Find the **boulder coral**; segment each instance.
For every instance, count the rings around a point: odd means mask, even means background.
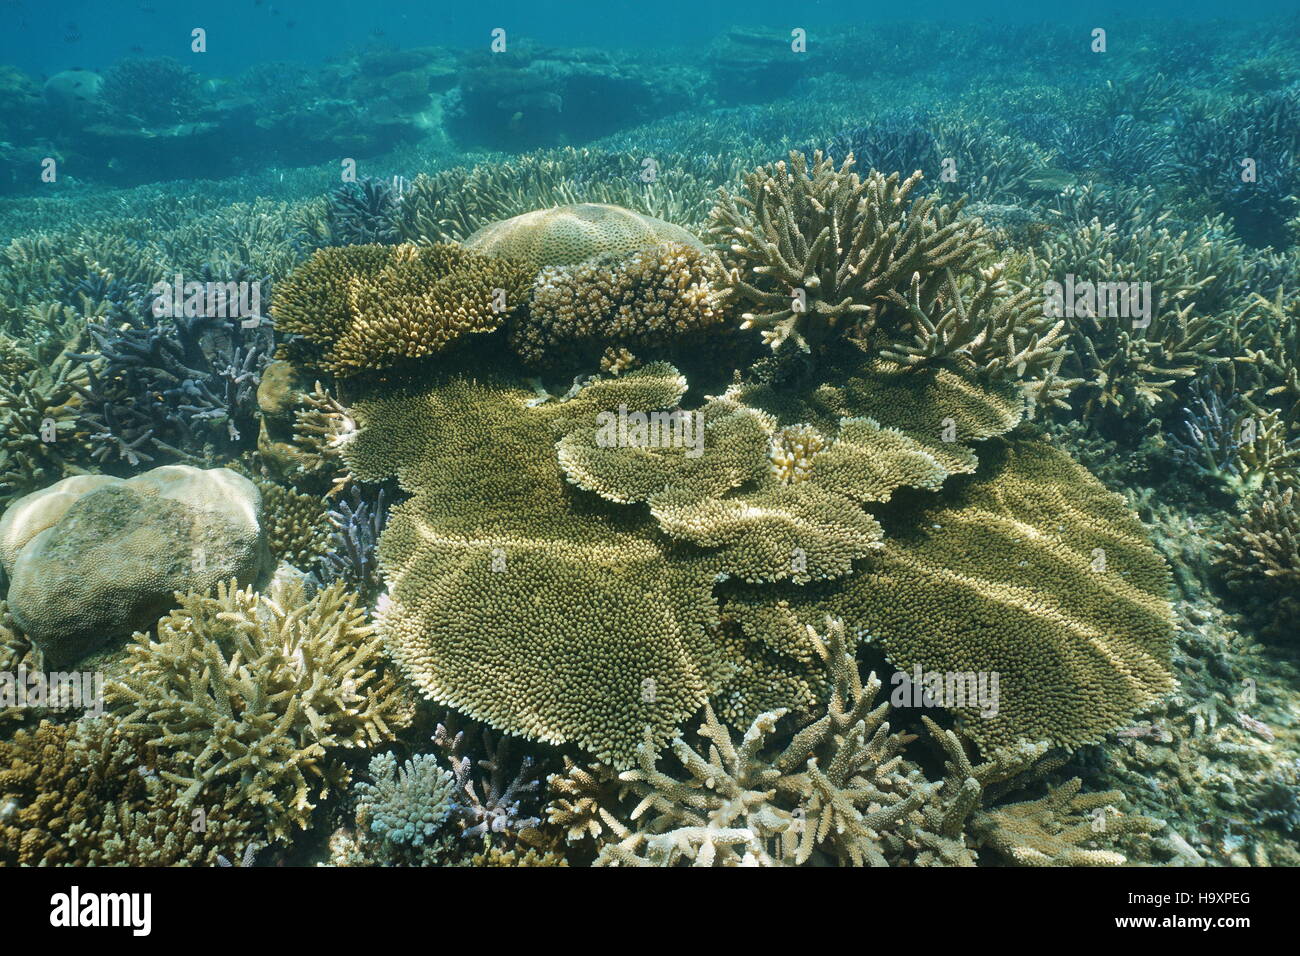
[[[148,627],[173,605],[175,591],[204,590],[230,577],[249,585],[270,572],[270,558],[261,521],[262,497],[253,482],[225,468],[206,470],[184,465],[167,465],[126,480],[100,475],[73,476],[16,501],[0,518],[0,561],[10,578],[9,605],[15,622],[55,663],[71,663],[108,641]]]
[[[572,266],[599,256],[623,256],[668,242],[682,244],[702,251],[704,245],[687,230],[657,218],[617,206],[593,203],[580,203],[537,210],[484,226],[465,239],[465,247],[471,251],[494,258],[504,258],[524,264],[535,273],[548,266]]]

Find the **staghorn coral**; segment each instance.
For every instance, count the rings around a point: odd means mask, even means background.
[[[1215,369],[1191,385],[1191,405],[1183,409],[1184,419],[1170,437],[1169,444],[1173,457],[1194,476],[1239,498],[1249,497],[1269,482],[1290,486],[1300,481],[1300,439],[1288,439],[1288,430],[1278,410],[1262,412],[1247,396],[1224,382]]]
[[[1067,304],[1062,294],[1050,303],[1052,312],[1067,319],[1068,352],[1060,370],[1069,378],[1080,380],[1073,397],[1078,416],[1087,419],[1097,415],[1140,420],[1162,412],[1184,395],[1188,382],[1205,368],[1227,360],[1216,352],[1228,333],[1228,318],[1242,283],[1240,251],[1233,243],[1203,238],[1156,223],[1137,228],[1126,222],[1105,222],[1096,218],[1086,223],[1074,224],[1031,251],[1024,281],[1032,288],[1061,287],[1071,275],[1081,291],[1084,283],[1096,283],[1095,304],[1081,299]],[[1149,316],[1132,314],[1126,294],[1104,291],[1139,279],[1149,283]],[[1087,196],[1075,199],[1087,205]]]
[[[523,269],[508,261],[485,258],[450,243],[425,247],[367,245],[322,248],[278,287],[271,312],[280,330],[302,336],[320,349],[319,366],[339,376],[347,376],[441,353],[477,333],[493,332],[524,299],[528,278]]]
[[[1300,517],[1295,506],[1295,488],[1269,484],[1254,498],[1245,512],[1231,521],[1217,543],[1216,568],[1233,591],[1251,600],[1267,620],[1269,631],[1283,638],[1293,638],[1300,616]]]
[[[71,475],[84,474],[92,469],[89,437],[80,422],[81,400],[79,388],[88,382],[85,366],[62,353],[48,367],[28,368],[0,378],[0,505],[4,505]],[[32,361],[25,351],[19,357]]]
[[[124,726],[144,732],[154,744],[172,749],[184,757],[181,767],[163,777],[183,789],[179,800],[192,804],[207,786],[236,780],[275,836],[286,836],[294,826],[306,828],[315,799],[347,784],[348,770],[337,759],[341,752],[390,740],[396,727],[410,716],[392,677],[383,671],[380,647],[355,600],[336,583],[307,600],[299,583],[277,581],[267,596],[221,584],[213,597],[182,595],[180,608],[160,621],[156,638],[142,633],[129,648],[130,671],[106,687],[108,701],[123,714]]]
[[[1117,808],[1124,798],[1119,791],[1080,793],[1082,782],[1076,777],[1056,786],[1048,786],[1046,795],[1034,800],[997,804],[997,796],[1042,778],[1065,762],[1060,754],[1045,755],[1045,744],[1028,744],[996,751],[983,764],[972,764],[960,737],[924,716],[923,722],[946,756],[944,781],[919,815],[923,823],[910,837],[923,849],[917,858],[921,865],[975,865],[981,851],[999,856],[1005,864],[1028,866],[1114,866],[1126,863],[1125,855],[1101,845],[1132,834],[1150,834],[1163,828],[1163,822],[1141,815],[1124,815]]]
[[[329,240],[318,244],[336,246],[366,244],[396,244],[399,240],[396,220],[402,203],[402,193],[392,181],[364,178],[353,182],[345,182],[329,193],[325,207],[325,227]]]
[[[590,202],[538,210],[484,226],[465,240],[465,248],[485,256],[506,259],[522,264],[535,273],[547,267],[572,266],[600,256],[625,256],[666,243],[676,243],[702,251],[701,242],[684,229],[671,223],[616,206]]]
[[[540,783],[535,776],[533,757],[525,755],[517,761],[512,760],[510,738],[504,735],[495,738],[485,726],[480,733],[467,737],[464,731],[439,723],[432,741],[443,754],[452,771],[456,800],[453,811],[463,835],[468,838],[488,838],[492,835],[515,837],[536,827],[540,818],[525,815],[522,805],[533,800]],[[471,754],[473,736],[481,740],[483,756],[476,758]]]
[[[103,102],[123,120],[146,126],[160,126],[194,120],[202,105],[202,82],[198,74],[171,57],[144,58],[132,57],[119,62],[105,75],[101,95]]]
[[[824,643],[809,627],[809,634],[830,674],[831,693],[823,716],[796,733],[779,753],[767,754],[783,710],[759,715],[738,745],[708,707],[699,732],[705,751],[693,748],[679,736],[671,750],[688,777],[679,781],[656,767],[657,756],[649,745],[640,748],[638,768],[619,774],[627,789],[639,801],[628,818],[634,823],[649,811],[653,813],[638,830],[617,827],[618,842],[605,843],[596,865],[670,866],[687,861],[696,866],[757,865],[802,865],[819,852],[848,865],[887,865],[882,831],[895,828],[923,803],[929,793],[913,773],[902,767],[899,755],[913,737],[892,732],[885,718],[890,704],[874,702],[881,685],[874,674],[863,683],[853,653],[846,648],[842,624],[831,620]]]
[[[908,367],[940,364],[993,381],[1021,381],[1027,396],[1044,405],[1062,405],[1077,381],[1058,375],[1065,356],[1064,322],[1044,314],[1041,297],[1012,286],[979,220],[959,217],[962,201],[938,208],[936,197],[912,198],[922,180],[919,172],[904,180],[873,171],[862,179],[854,171],[851,153],[837,170],[831,159],[794,152],[789,160],[761,167],[746,177],[746,195],[723,194],[712,212],[710,229],[728,269],[728,280],[720,284],[731,300],[753,309],[743,314],[742,328],[759,328],[764,341],[777,351],[787,342],[806,352],[820,353],[832,337],[856,336],[885,358]]]
[[[718,274],[713,260],[692,245],[670,242],[625,254],[600,255],[576,265],[546,266],[534,281],[527,310],[510,325],[510,347],[527,362],[535,365],[579,361],[592,362],[609,348],[631,348],[639,357],[674,345],[677,351],[719,340],[725,318],[713,286]]]
[[[547,823],[562,830],[566,843],[577,843],[589,838],[598,841],[608,833],[621,831],[622,826],[605,806],[615,799],[617,776],[611,769],[599,764],[583,767],[566,755],[564,759],[564,772],[548,775],[546,782],[551,799],[545,805],[544,812]]]
[[[173,318],[155,315],[143,300],[133,310],[86,326],[95,348],[70,356],[86,364],[90,381],[77,389],[82,398],[79,427],[88,430],[96,459],[105,465],[121,459],[131,468],[162,456],[189,464],[204,464],[215,449],[227,451],[250,445],[256,432],[256,392],[262,370],[269,363],[273,336],[268,324],[220,315],[201,312]],[[246,278],[244,269],[223,273],[231,282],[262,282]]]
[[[764,166],[745,176],[745,194],[724,193],[710,215],[710,231],[732,272],[731,293],[736,300],[755,311],[745,312],[743,328],[759,328],[766,343],[776,348],[788,340],[806,351],[816,351],[833,333],[855,324],[873,325],[873,314],[890,289],[905,289],[915,272],[929,275],[966,259],[977,249],[976,223],[957,218],[960,204],[936,208],[934,199],[908,200],[921,177],[916,174],[904,181],[873,172],[863,179],[853,172],[851,154],[838,168],[817,150],[810,159],[794,151],[788,160]]]
[[[376,552],[379,540],[388,519],[388,507],[382,487],[373,498],[364,497],[354,485],[350,502],[342,501],[326,512],[326,518],[331,528],[321,561],[321,575],[326,582],[341,578],[366,606],[373,606],[385,587],[378,568]]]
[[[881,684],[872,674],[864,684],[840,622],[828,619],[825,641],[807,629],[829,674],[830,693],[816,720],[781,732],[780,711],[759,716],[738,743],[708,709],[699,732],[707,750],[693,748],[679,737],[672,746],[675,765],[685,772],[680,779],[657,767],[660,758],[648,746],[639,752],[640,767],[620,774],[625,799],[638,801],[623,821],[613,800],[599,809],[604,837],[596,865],[800,865],[833,861],[848,865],[975,865],[982,853],[997,853],[1024,865],[1113,864],[1125,862],[1119,853],[1080,844],[1107,843],[1125,834],[1153,832],[1163,824],[1141,816],[1123,817],[1112,807],[1123,799],[1117,792],[1081,794],[1078,778],[1049,790],[1041,800],[999,804],[1005,793],[1040,779],[1060,765],[1060,760],[1044,757],[1045,745],[1026,745],[997,753],[987,762],[972,766],[959,736],[925,718],[926,726],[947,757],[944,779],[932,783],[903,753],[916,736],[890,731],[889,704],[874,702]],[[1084,814],[1103,806],[1109,811],[1102,827]]]

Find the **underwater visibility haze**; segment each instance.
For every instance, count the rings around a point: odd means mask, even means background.
[[[953,3],[907,13],[851,3],[649,4],[49,3],[4,0],[0,89],[0,866],[1294,866],[1300,863],[1300,33],[1295,5],[1018,8]]]

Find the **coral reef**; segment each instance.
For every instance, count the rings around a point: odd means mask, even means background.
[[[671,242],[623,255],[598,256],[576,265],[546,266],[534,281],[526,313],[511,324],[510,347],[529,364],[553,364],[586,360],[591,365],[607,348],[633,349],[639,358],[658,357],[670,344],[677,353],[719,341],[726,318],[713,285],[717,275],[711,259],[693,245]]]
[[[1264,489],[1255,499],[1247,511],[1230,522],[1218,544],[1217,567],[1230,588],[1258,605],[1269,620],[1269,630],[1285,639],[1293,637],[1300,622],[1300,518],[1294,502],[1294,487],[1281,488],[1274,484]]]
[[[179,765],[174,757],[155,749],[112,717],[103,717],[60,724],[42,721],[39,726],[18,731],[10,740],[0,740],[0,800],[8,810],[0,820],[0,862],[9,865],[169,866],[186,865],[215,865],[219,856],[264,838],[238,787],[219,786],[206,789],[198,799],[182,803],[178,790],[164,778]]]

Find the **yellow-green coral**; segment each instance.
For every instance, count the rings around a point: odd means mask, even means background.
[[[1272,630],[1286,638],[1293,637],[1300,617],[1300,516],[1295,503],[1296,489],[1272,484],[1257,495],[1246,512],[1230,522],[1217,544],[1216,566],[1230,587],[1239,594],[1258,601]]]
[[[579,743],[601,759],[626,763],[648,724],[660,741],[705,700],[725,671],[726,656],[705,630],[716,614],[710,591],[714,571],[699,558],[670,561],[664,543],[645,531],[645,520],[573,502],[555,460],[554,442],[563,422],[593,419],[597,410],[625,405],[659,407],[675,404],[686,385],[671,368],[654,364],[612,380],[596,381],[566,401],[540,399],[536,392],[483,377],[447,377],[414,392],[384,393],[355,404],[360,429],[344,454],[359,479],[379,480],[395,474],[412,497],[393,510],[378,553],[390,594],[379,602],[378,625],[392,656],[425,695],[502,729],[547,741]]]
[[[0,815],[0,865],[214,865],[219,854],[237,855],[261,834],[237,786],[218,785],[205,789],[197,800],[181,803],[178,790],[163,777],[181,764],[173,755],[153,749],[141,733],[131,731],[113,717],[103,717],[58,724],[43,720],[39,726],[18,731],[11,740],[0,741]]]
[[[325,248],[318,251],[277,287],[271,312],[280,330],[303,336],[321,350],[319,366],[342,377],[365,370],[384,369],[407,361],[439,354],[475,334],[494,331],[523,300],[530,274],[507,260],[482,257],[451,243],[423,247],[370,245]]]
[[[1020,440],[991,445],[976,476],[960,480],[937,500],[913,499],[881,516],[885,532],[882,549],[839,586],[742,590],[723,606],[723,613],[762,640],[784,642],[782,634],[831,612],[873,639],[902,672],[998,674],[1001,689],[996,714],[982,713],[977,705],[957,706],[964,732],[984,749],[1012,745],[1022,738],[1044,739],[1067,748],[1098,740],[1173,686],[1169,662],[1172,634],[1168,570],[1119,496],[1111,493],[1063,453],[1036,442]],[[769,610],[776,599],[782,602],[779,615]]]
[[[919,173],[906,180],[872,171],[863,179],[853,172],[851,154],[838,169],[829,157],[792,152],[789,158],[757,169],[746,176],[744,194],[723,193],[711,216],[710,230],[733,273],[731,292],[750,310],[743,316],[745,327],[758,328],[773,349],[789,339],[805,351],[817,349],[834,332],[855,324],[869,325],[891,290],[905,290],[916,272],[928,276],[970,258],[978,247],[976,222],[957,218],[959,206],[937,207],[934,198],[911,200],[910,195],[920,180]]]
[[[483,226],[463,242],[467,249],[485,256],[510,259],[526,266],[535,273],[548,266],[572,266],[596,257],[613,255],[620,257],[665,243],[678,243],[698,249],[703,248],[699,240],[684,229],[671,223],[617,206],[592,203],[580,203],[537,210]]]
[[[326,549],[331,526],[327,517],[325,504],[320,497],[302,493],[270,481],[255,481],[262,494],[262,511],[261,522],[267,536],[267,543],[273,557],[278,561],[286,561],[302,570],[311,570]]]
[[[125,726],[145,733],[153,744],[184,754],[183,766],[163,776],[182,789],[181,803],[194,803],[208,786],[238,780],[248,800],[265,814],[270,832],[278,837],[307,824],[314,800],[345,784],[349,773],[338,760],[339,752],[387,741],[410,714],[393,677],[384,671],[382,651],[362,610],[337,582],[308,600],[299,584],[278,582],[267,596],[221,584],[214,596],[182,595],[180,607],[158,623],[157,637],[140,633],[129,647],[130,672],[105,688],[110,703],[123,713]]]

